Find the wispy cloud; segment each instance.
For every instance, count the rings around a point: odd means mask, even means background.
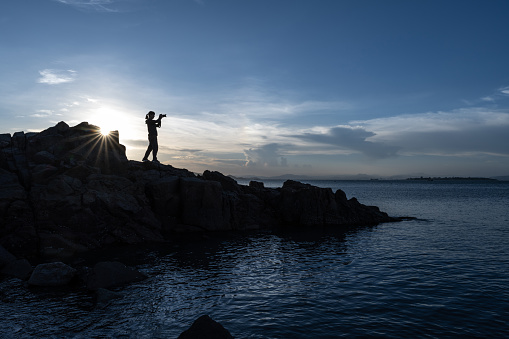
[[[374,142],[366,140],[367,139],[376,135],[376,134],[359,127],[343,126],[331,128],[324,133],[304,133],[299,135],[292,136],[310,142],[323,144],[337,147],[362,153],[371,158],[385,158],[395,156],[397,155],[398,147],[386,145],[382,142]]]
[[[54,114],[53,113],[51,110],[38,110],[37,113],[30,115],[31,117],[40,118],[45,118],[50,116]]]
[[[42,76],[36,82],[51,85],[55,85],[72,82],[76,80],[77,72],[73,70],[62,70],[49,69],[45,69],[38,72]]]
[[[509,156],[509,151],[507,147],[509,140],[509,113],[505,111],[488,110],[483,108],[457,109],[450,112],[441,112],[406,115],[363,121],[355,121],[351,123],[359,125],[375,134],[369,140],[376,142],[382,142],[400,147],[400,154],[413,155],[447,155],[460,156],[476,154],[484,154]]]
[[[60,3],[72,6],[82,10],[87,10],[103,12],[117,12],[117,10],[110,7],[116,1],[112,0],[53,0]]]

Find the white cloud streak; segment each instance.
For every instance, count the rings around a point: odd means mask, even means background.
[[[60,84],[73,82],[76,80],[77,72],[73,70],[62,70],[48,69],[45,69],[38,72],[42,76],[36,81],[39,83],[51,85],[56,85]]]
[[[89,10],[103,12],[116,12],[118,11],[109,7],[116,1],[112,0],[53,0],[63,4],[72,6],[82,10]]]

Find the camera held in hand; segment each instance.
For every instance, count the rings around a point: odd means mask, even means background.
[[[161,114],[159,115],[162,119],[162,117],[166,117],[166,114]]]

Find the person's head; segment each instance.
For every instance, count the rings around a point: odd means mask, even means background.
[[[146,120],[151,119],[153,119],[155,116],[155,112],[151,111],[150,110],[146,116]]]

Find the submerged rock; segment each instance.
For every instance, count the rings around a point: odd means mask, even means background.
[[[229,339],[233,338],[229,331],[225,329],[222,325],[212,319],[208,315],[204,315],[200,317],[192,324],[190,328],[180,334],[179,339],[201,339],[205,338],[212,339]]]

